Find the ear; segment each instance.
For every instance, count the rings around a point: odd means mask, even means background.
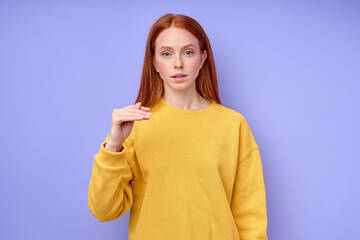
[[[201,60],[200,69],[201,69],[207,57],[207,53],[205,49],[201,55]]]

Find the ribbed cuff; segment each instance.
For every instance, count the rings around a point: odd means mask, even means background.
[[[108,151],[105,147],[106,142],[103,142],[97,155],[98,159],[104,164],[108,166],[114,167],[118,167],[125,166],[125,149],[126,148],[122,147],[122,151],[118,152],[112,152]]]

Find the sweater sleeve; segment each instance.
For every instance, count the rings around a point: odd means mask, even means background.
[[[133,179],[133,174],[128,161],[131,160],[134,155],[134,147],[133,142],[130,137],[126,138],[123,144],[122,152],[111,152],[105,149],[105,145],[109,137],[109,133],[105,140],[101,145],[99,152],[95,155],[89,187],[88,194],[88,202],[89,208],[92,213],[99,221],[103,222],[115,220],[127,212],[131,208],[133,201],[132,185],[131,182]]]
[[[238,164],[231,203],[231,208],[239,234],[240,240],[267,240],[267,226],[266,199],[265,188],[261,158],[258,146],[255,141],[247,122],[244,118],[241,124],[240,129],[239,154]]]

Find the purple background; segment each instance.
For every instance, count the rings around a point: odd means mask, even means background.
[[[224,105],[241,113],[246,117],[261,151],[267,198],[269,239],[283,240],[354,239],[359,222],[360,164],[358,152],[360,128],[359,98],[360,52],[360,1],[339,1],[277,1],[272,3],[259,1],[223,2],[157,1],[133,4],[116,1],[92,1],[24,2],[0,1],[0,53],[1,147],[0,189],[1,223],[0,239],[127,239],[129,212],[113,222],[101,223],[91,213],[88,207],[87,196],[94,157],[110,129],[112,110],[132,104],[138,92],[147,34],[154,21],[165,13],[185,14],[195,18],[203,26],[211,42],[217,68],[221,100]]]

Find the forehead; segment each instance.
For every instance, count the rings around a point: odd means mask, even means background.
[[[186,45],[192,44],[196,46],[198,48],[199,46],[197,38],[188,31],[187,30],[175,27],[171,27],[162,31],[158,36],[155,41],[155,46],[157,50],[163,46],[165,46],[172,47],[176,49],[176,48],[180,48]]]

